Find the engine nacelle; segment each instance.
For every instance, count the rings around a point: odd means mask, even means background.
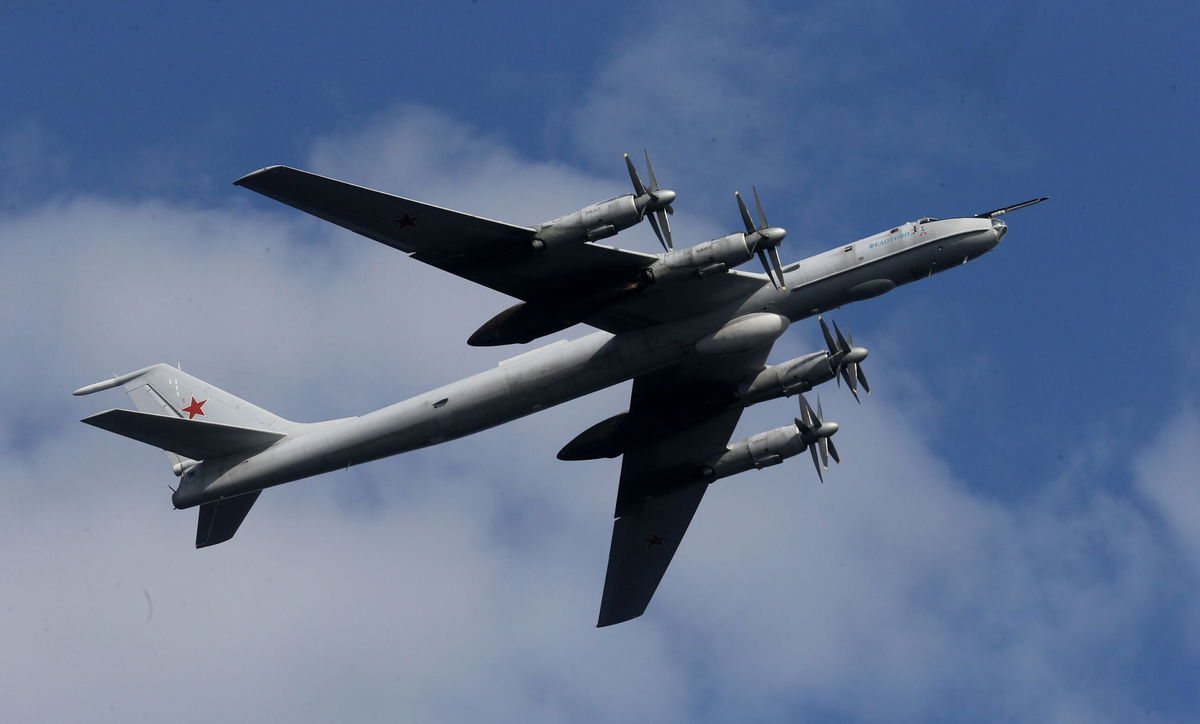
[[[730,444],[727,451],[708,466],[711,473],[708,477],[713,480],[730,476],[752,469],[760,469],[781,463],[786,459],[803,452],[807,449],[808,443],[795,425],[788,425],[754,435],[743,440]]]
[[[788,318],[778,314],[765,312],[743,315],[727,323],[720,329],[696,342],[695,350],[698,354],[706,356],[721,356],[741,353],[773,343],[788,327],[790,323]]]
[[[613,236],[621,230],[634,226],[641,221],[643,213],[638,210],[633,194],[627,194],[616,198],[590,205],[574,212],[539,225],[534,240],[535,249],[541,250],[567,244],[595,241]]]
[[[746,243],[746,235],[742,233],[735,233],[688,248],[668,252],[648,269],[656,281],[687,276],[705,276],[722,273],[751,259],[754,253]]]
[[[826,352],[822,351],[809,354],[780,364],[767,367],[755,377],[742,395],[743,400],[748,404],[752,404],[808,391],[817,385],[833,379],[836,373],[830,362],[830,355]]]

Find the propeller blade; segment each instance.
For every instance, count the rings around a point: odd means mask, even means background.
[[[629,155],[626,153],[624,157],[633,186],[637,196],[642,196],[647,194],[647,190],[643,184]]]
[[[838,349],[830,332],[828,327],[824,321],[823,317],[819,317],[819,321],[825,341],[831,355],[837,354]]]
[[[832,437],[826,438],[828,445],[828,450],[831,457],[840,465],[840,457],[838,453],[835,445],[833,441]]]
[[[739,192],[735,191],[735,197],[738,203],[740,212],[744,223],[747,234],[751,234],[756,230],[749,212]]]
[[[828,469],[828,438],[823,437],[818,441],[818,445],[823,469]]]
[[[818,426],[823,423],[824,419],[823,411],[820,397],[818,397],[818,404],[816,416],[816,423]]]
[[[760,224],[758,228],[763,229],[769,227],[756,187],[751,186],[754,196]]]
[[[776,280],[770,262],[766,254],[766,250],[760,247],[757,251],[757,255],[762,265],[774,288],[779,289],[780,285]]]
[[[861,365],[856,365],[856,375],[857,379],[861,384],[864,390],[870,395],[871,391],[864,372]]]
[[[850,347],[837,324],[834,320],[833,325],[837,336],[837,340],[839,344],[839,351],[845,352],[849,351]]]
[[[644,155],[647,167],[649,179],[651,184],[650,189],[654,191],[660,189],[648,153],[644,148]]]
[[[816,444],[809,444],[809,450],[811,454],[814,466],[819,478],[820,482],[823,483],[823,477],[821,468],[818,462],[818,454],[816,448]]]
[[[852,376],[852,374],[848,368],[853,365],[842,365],[839,370],[841,378],[845,380],[849,389],[858,403],[862,404],[857,392],[856,378]]]
[[[813,427],[815,414],[803,394],[799,394],[799,398],[802,418],[806,426]]]
[[[671,247],[664,235],[656,219],[659,214],[657,213],[653,213],[646,216],[656,236],[662,245],[665,251],[671,251]]]
[[[670,213],[669,205],[666,209],[655,212],[656,215],[665,236],[665,245],[668,251],[673,250],[673,241],[669,221],[665,212]]]
[[[786,289],[786,284],[783,269],[778,250],[778,246],[772,246],[769,250],[770,258],[775,274],[778,278],[777,289]]]
[[[984,212],[975,215],[974,218],[994,218],[1016,210],[1037,204],[1049,199],[1051,197],[1039,197],[1021,203]]]

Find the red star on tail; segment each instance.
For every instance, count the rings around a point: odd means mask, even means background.
[[[188,419],[193,419],[196,415],[205,416],[202,407],[208,400],[198,401],[192,396],[190,405],[182,409],[182,412],[186,412],[188,415]]]

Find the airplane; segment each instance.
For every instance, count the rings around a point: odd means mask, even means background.
[[[469,435],[630,379],[634,380],[628,410],[591,426],[565,445],[557,456],[563,461],[623,457],[609,559],[597,626],[604,627],[643,615],[711,482],[774,465],[808,450],[818,474],[839,456],[831,438],[839,429],[802,395],[835,378],[854,394],[871,391],[861,364],[869,352],[820,318],[826,348],[776,365],[765,364],[772,346],[793,322],[872,297],[970,261],[993,249],[1008,232],[1001,215],[1045,201],[1047,196],[965,217],[916,220],[783,266],[778,252],[787,230],[769,224],[755,189],[756,221],[739,192],[735,196],[744,229],[688,248],[675,249],[669,223],[676,192],[660,188],[646,154],[649,187],[642,182],[633,161],[624,156],[634,191],[534,226],[510,225],[283,166],[264,167],[233,183],[402,251],[411,257],[521,300],[483,324],[467,341],[478,347],[526,343],[583,322],[599,330],[571,341],[561,340],[502,361],[497,367],[360,416],[313,423],[288,421],[167,364],[158,364],[80,388],[76,396],[123,386],[138,410],[111,409],[81,421],[165,450],[179,481],[171,499],[176,509],[199,507],[196,548],[230,541],[264,489]],[[797,394],[800,414],[789,424],[730,443],[736,424],[747,405]],[[654,255],[596,243],[648,219],[664,251]],[[735,269],[758,256],[764,274]]]

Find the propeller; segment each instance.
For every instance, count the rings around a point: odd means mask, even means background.
[[[802,394],[799,396],[801,417],[795,419],[795,424],[811,454],[814,466],[822,483],[823,479],[822,468],[828,469],[828,460],[831,456],[840,465],[840,457],[831,438],[839,429],[837,423],[823,421],[823,411],[818,397],[818,407],[815,413]],[[820,457],[818,462],[818,453]]]
[[[778,249],[787,233],[782,227],[769,227],[756,187],[753,190],[756,208],[760,224],[756,227],[743,199],[739,192],[734,192],[746,231],[746,242],[748,247],[757,254],[775,289],[786,289],[785,282]]]
[[[665,252],[673,249],[672,237],[667,215],[674,213],[672,203],[677,196],[674,191],[660,188],[655,175],[648,152],[643,151],[651,186],[647,188],[643,184],[629,155],[624,153],[624,158],[635,192],[634,203],[639,213],[649,219],[651,225]]]
[[[861,402],[856,388],[860,383],[865,391],[870,395],[870,388],[861,364],[868,354],[867,348],[853,346],[852,333],[848,339],[843,335],[835,321],[833,324],[837,339],[831,333],[823,318],[819,317],[819,321],[825,341],[829,349],[830,359],[836,375],[840,376],[839,385],[843,379],[857,401]]]
[[[994,218],[1019,209],[1034,205],[1049,199],[1051,197],[1040,197],[1013,205],[977,214],[973,218]]]

